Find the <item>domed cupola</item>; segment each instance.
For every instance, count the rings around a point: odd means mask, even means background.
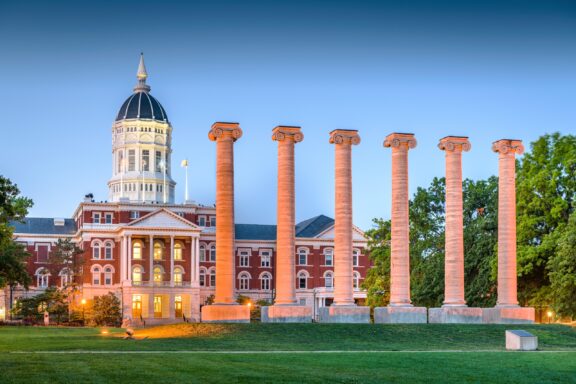
[[[149,119],[166,122],[169,120],[163,107],[154,97],[149,94],[151,87],[145,83],[148,76],[144,63],[143,55],[141,55],[137,74],[138,84],[134,89],[134,93],[123,103],[116,117],[116,121],[132,119]]]

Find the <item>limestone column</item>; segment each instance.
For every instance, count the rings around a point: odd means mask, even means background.
[[[174,288],[174,249],[175,239],[173,235],[171,235],[170,238],[170,286]]]
[[[276,296],[275,305],[291,305],[296,304],[295,285],[295,175],[294,145],[304,139],[299,127],[279,126],[273,129],[272,141],[278,141],[278,175],[277,198],[277,236],[276,285]]]
[[[154,284],[154,275],[153,271],[154,263],[154,239],[153,235],[149,235],[150,248],[149,251],[149,281],[151,286],[155,285]]]
[[[352,238],[353,234],[352,211],[352,180],[351,147],[360,143],[360,138],[357,130],[348,130],[338,129],[330,132],[330,143],[335,145],[335,216],[334,283],[334,306],[349,306],[354,305],[353,291]]]
[[[409,212],[408,179],[408,150],[416,147],[417,143],[413,134],[393,133],[385,137],[384,146],[392,148],[392,190],[391,235],[391,267],[390,306],[412,306],[410,296],[410,266],[409,243]]]
[[[520,140],[512,140],[502,139],[493,143],[492,150],[498,153],[499,157],[499,190],[498,213],[498,292],[497,307],[518,307],[517,292],[516,235],[516,202],[515,179],[515,155],[524,153],[524,148]]]
[[[132,245],[132,236],[128,234],[127,239],[128,239],[127,243],[128,251],[127,249],[128,263],[127,274],[127,279],[131,286],[132,280],[132,250],[133,252]]]
[[[438,147],[445,152],[446,166],[446,183],[445,246],[445,296],[443,306],[466,306],[464,287],[464,253],[463,230],[463,209],[462,186],[462,152],[470,150],[471,146],[467,137],[449,136],[440,140]]]
[[[235,282],[234,257],[235,230],[234,225],[234,185],[233,148],[234,142],[242,136],[242,131],[238,123],[214,123],[209,133],[209,139],[216,142],[217,149],[216,162],[216,275],[215,304],[235,304],[234,291]]]

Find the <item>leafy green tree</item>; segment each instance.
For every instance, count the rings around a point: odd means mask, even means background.
[[[12,239],[13,229],[10,225],[10,222],[15,221],[22,221],[28,213],[28,209],[34,204],[31,199],[20,196],[20,191],[15,183],[14,185],[8,178],[6,178],[0,175],[0,247],[4,246],[8,241]]]
[[[14,290],[19,284],[27,290],[31,282],[31,278],[26,267],[26,260],[30,255],[23,245],[10,240],[10,241],[5,242],[3,246],[0,246],[0,289],[4,288],[8,285],[10,309],[12,308]]]
[[[365,232],[368,239],[368,247],[370,250],[370,257],[373,262],[373,267],[368,270],[366,277],[363,283],[363,288],[367,289],[367,296],[366,305],[373,307],[385,306],[389,303],[390,297],[390,252],[391,224],[391,220],[373,219],[375,227]]]
[[[96,325],[117,326],[121,325],[121,303],[117,296],[110,291],[108,294],[94,297],[94,301],[92,311],[92,320]]]
[[[25,319],[31,321],[40,321],[43,317],[44,311],[47,311],[51,317],[55,317],[58,325],[64,320],[67,320],[68,310],[68,305],[67,296],[65,292],[54,287],[49,287],[41,294],[28,298],[20,298],[12,311],[16,317]]]
[[[77,286],[77,282],[73,279],[80,274],[84,263],[83,256],[84,251],[77,246],[71,239],[67,238],[64,239],[60,238],[55,245],[54,249],[50,254],[47,262],[60,271],[64,271],[64,273],[68,278],[68,282],[67,286],[71,286],[73,287]]]

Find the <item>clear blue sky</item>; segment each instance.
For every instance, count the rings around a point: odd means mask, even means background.
[[[0,2],[0,173],[12,179],[35,203],[30,216],[69,217],[86,192],[93,192],[97,200],[107,200],[107,181],[111,175],[111,125],[122,102],[133,92],[139,52],[144,51],[153,95],[163,104],[173,125],[173,177],[177,182],[177,201],[184,200],[184,171],[177,165],[182,158],[190,158],[191,198],[207,204],[215,200],[215,145],[206,138],[210,125],[216,121],[239,121],[245,134],[236,144],[236,207],[237,223],[275,223],[276,198],[276,143],[271,141],[271,129],[278,125],[301,125],[306,139],[296,147],[297,220],[320,214],[333,215],[333,146],[328,143],[329,132],[334,128],[359,129],[363,143],[353,148],[354,222],[363,229],[370,228],[372,217],[390,217],[390,150],[382,148],[383,137],[392,132],[415,132],[419,146],[410,153],[410,189],[428,185],[433,177],[444,175],[444,155],[435,145],[445,135],[469,135],[473,150],[463,156],[463,176],[477,180],[497,173],[497,156],[490,151],[490,142],[502,138],[519,138],[528,143],[545,133],[576,134],[576,2],[572,1],[296,1],[214,1],[192,2],[158,1],[5,1]]]

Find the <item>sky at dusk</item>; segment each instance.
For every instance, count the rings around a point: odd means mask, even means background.
[[[353,185],[354,223],[363,229],[370,229],[372,217],[390,218],[391,180],[391,151],[381,145],[386,135],[393,132],[414,132],[419,144],[410,154],[410,194],[419,186],[428,186],[434,176],[444,176],[444,153],[437,148],[438,139],[448,135],[469,136],[473,149],[463,155],[463,177],[479,180],[497,174],[497,155],[490,150],[491,142],[503,138],[523,139],[526,145],[546,133],[576,134],[576,2],[572,1],[230,1],[177,2],[173,1],[4,1],[0,2],[0,174],[12,179],[34,203],[30,217],[70,217],[85,194],[92,192],[98,202],[108,199],[107,181],[112,175],[111,127],[120,106],[133,90],[140,51],[144,52],[152,94],[162,103],[173,126],[172,177],[177,183],[177,203],[184,200],[184,170],[178,166],[181,159],[190,159],[190,198],[200,203],[213,204],[215,193],[215,144],[206,137],[211,124],[217,121],[238,121],[245,134],[235,145],[236,222],[274,224],[276,220],[276,143],[271,140],[271,130],[278,125],[301,125],[305,140],[296,145],[296,217],[298,221],[320,214],[334,217],[334,146],[327,143],[331,129],[358,129],[363,142],[353,148]]]

